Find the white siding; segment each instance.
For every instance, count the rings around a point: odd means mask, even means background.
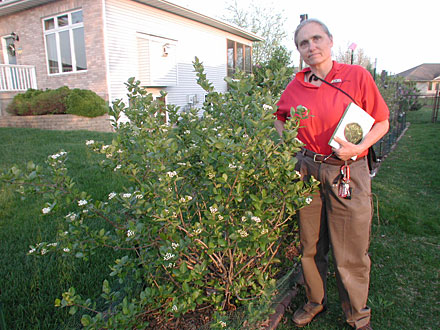
[[[151,58],[147,61],[144,57],[147,52],[151,52],[151,42],[148,47],[141,40],[139,43],[139,35],[147,35],[172,40],[175,46],[175,57],[177,72],[177,81],[174,85],[169,81],[175,77],[173,72],[162,81],[157,81],[154,83],[168,85],[163,89],[168,92],[167,102],[184,107],[188,105],[188,95],[196,95],[200,105],[204,97],[204,91],[196,84],[196,76],[192,66],[192,62],[196,56],[203,62],[208,79],[212,82],[216,90],[221,92],[226,91],[226,84],[224,80],[226,73],[226,39],[232,39],[245,44],[252,45],[248,40],[185,18],[129,0],[106,0],[107,48],[109,62],[109,82],[111,94],[113,99],[121,98],[125,100],[127,92],[124,84],[129,77],[152,82],[152,69],[153,65]]]

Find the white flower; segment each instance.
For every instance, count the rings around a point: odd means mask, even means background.
[[[226,327],[227,326],[226,322],[222,321],[219,322],[219,323],[221,327]]]
[[[248,219],[244,216],[242,216],[241,220],[242,222],[246,222],[247,220]]]
[[[203,229],[199,228],[195,230],[194,229],[194,233],[197,235],[201,233],[203,231],[201,230]]]
[[[233,164],[229,164],[229,168],[233,169],[237,168],[237,166]]]
[[[70,252],[70,249],[66,247],[67,248],[63,248],[63,251],[67,253]]]
[[[114,198],[117,194],[115,192],[111,192],[108,196],[109,201],[110,200]]]
[[[102,148],[103,152],[104,151],[111,146],[107,145],[103,145]]]
[[[126,198],[130,198],[132,194],[130,193],[125,193],[121,195],[123,196],[121,197]]]
[[[240,235],[240,236],[244,238],[248,236],[248,233],[244,230],[238,230],[238,232]]]
[[[162,258],[166,261],[175,257],[175,255],[170,253],[166,253],[166,255]]]
[[[212,206],[210,206],[210,209],[209,207],[211,213],[213,214],[217,212],[218,210],[218,209]]]
[[[136,194],[135,197],[137,199],[143,199],[143,195],[139,193],[140,194]]]
[[[47,249],[42,248],[44,249],[41,250],[41,255],[43,255],[47,253]]]
[[[177,311],[178,309],[176,305],[173,305],[172,308],[173,311]]]
[[[184,130],[184,134],[190,134],[190,130],[186,130],[185,132]]]
[[[65,216],[66,219],[71,219],[69,220],[73,221],[75,220],[77,215],[74,213],[72,212]]]
[[[243,137],[244,138],[246,139],[250,137],[246,134],[244,134]]]
[[[51,155],[50,157],[55,160],[56,159],[60,157],[60,154],[53,154],[55,155]]]
[[[180,246],[178,245],[180,244],[176,243],[172,242],[174,243],[171,244],[173,249],[175,249]]]
[[[78,202],[78,206],[83,206],[87,204],[88,203],[87,200],[79,200]]]
[[[187,201],[191,201],[193,199],[192,196],[187,195],[186,198]]]
[[[55,247],[59,244],[56,242],[55,243],[51,243],[46,246],[51,246]]]
[[[122,165],[120,164],[118,164],[114,169],[114,171],[116,171],[120,169],[121,169]]]
[[[263,234],[263,235],[267,233],[268,233],[268,229],[264,228],[263,230],[262,228],[261,234]]]
[[[265,104],[263,106],[264,111],[265,110],[273,110],[273,107],[269,105]]]
[[[123,150],[119,149],[118,148],[117,153],[121,154],[122,152],[123,154]]]
[[[51,210],[51,208],[49,207],[45,207],[47,208],[43,208],[42,211],[43,214],[48,214]]]
[[[204,127],[203,129],[202,127],[202,131],[206,131],[208,129]]]
[[[36,250],[36,249],[31,247],[31,249],[27,252],[30,254],[35,252]]]
[[[175,265],[175,263],[169,263],[168,266],[165,267],[169,268],[173,268]]]
[[[299,171],[295,170],[295,174],[300,177],[301,177],[301,173]]]
[[[260,223],[261,221],[261,219],[260,218],[256,216],[252,216],[251,219],[252,220],[256,222],[256,223]]]
[[[223,220],[225,218],[221,215],[218,215],[219,220]]]
[[[86,145],[91,145],[95,143],[95,141],[93,140],[87,140],[86,143]]]
[[[186,166],[186,163],[178,162],[177,164],[180,166]]]
[[[187,200],[183,197],[181,197],[179,201],[182,203],[183,203]]]
[[[128,230],[127,233],[127,237],[131,237],[135,235],[134,231],[130,230]]]
[[[171,178],[175,176],[177,176],[177,172],[175,171],[171,171],[167,172],[167,175]]]
[[[312,198],[311,197],[307,197],[306,199],[306,203],[309,204],[312,202]]]

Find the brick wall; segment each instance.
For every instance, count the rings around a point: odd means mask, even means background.
[[[16,47],[20,50],[17,54],[17,65],[34,65],[36,69],[37,83],[39,89],[55,89],[65,85],[71,88],[79,88],[92,90],[108,101],[108,89],[106,73],[106,65],[104,49],[104,42],[102,10],[102,0],[59,0],[9,15],[0,17],[0,36],[8,35],[14,31],[19,37]],[[48,17],[77,9],[83,9],[85,41],[87,65],[87,71],[83,72],[49,75],[46,60],[46,55],[42,19]],[[1,63],[4,55],[0,54]],[[0,46],[0,53],[3,51]]]
[[[53,115],[31,116],[6,116],[0,117],[0,127],[10,127],[35,128],[49,130],[83,130],[105,132],[114,132],[110,122],[110,118],[108,115],[92,118],[78,116],[67,114],[65,115]]]

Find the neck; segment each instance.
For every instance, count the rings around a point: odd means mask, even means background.
[[[317,76],[323,79],[324,79],[331,70],[333,66],[333,61],[331,60],[326,62],[325,62],[318,65],[310,66],[311,72]]]

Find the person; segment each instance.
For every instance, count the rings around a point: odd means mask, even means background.
[[[372,215],[371,190],[371,180],[366,158],[369,148],[387,133],[389,126],[389,110],[378,90],[370,73],[360,66],[338,63],[330,58],[334,39],[325,24],[315,18],[302,21],[295,31],[295,44],[303,60],[308,66],[297,74],[281,95],[276,113],[275,127],[282,138],[285,123],[291,115],[291,109],[301,105],[308,109],[310,115],[302,120],[297,137],[305,145],[297,155],[297,168],[305,181],[312,176],[320,182],[319,191],[313,196],[312,203],[299,211],[300,240],[302,248],[301,262],[307,299],[307,303],[294,313],[293,320],[297,327],[303,327],[312,321],[315,316],[325,311],[327,302],[326,279],[330,245],[332,250],[339,295],[347,323],[356,329],[372,330],[370,320],[371,312],[367,304],[369,286],[370,260],[368,253]],[[373,126],[360,143],[354,144],[335,137],[340,148],[331,148],[328,143],[346,108],[351,102],[355,103],[375,119]]]

